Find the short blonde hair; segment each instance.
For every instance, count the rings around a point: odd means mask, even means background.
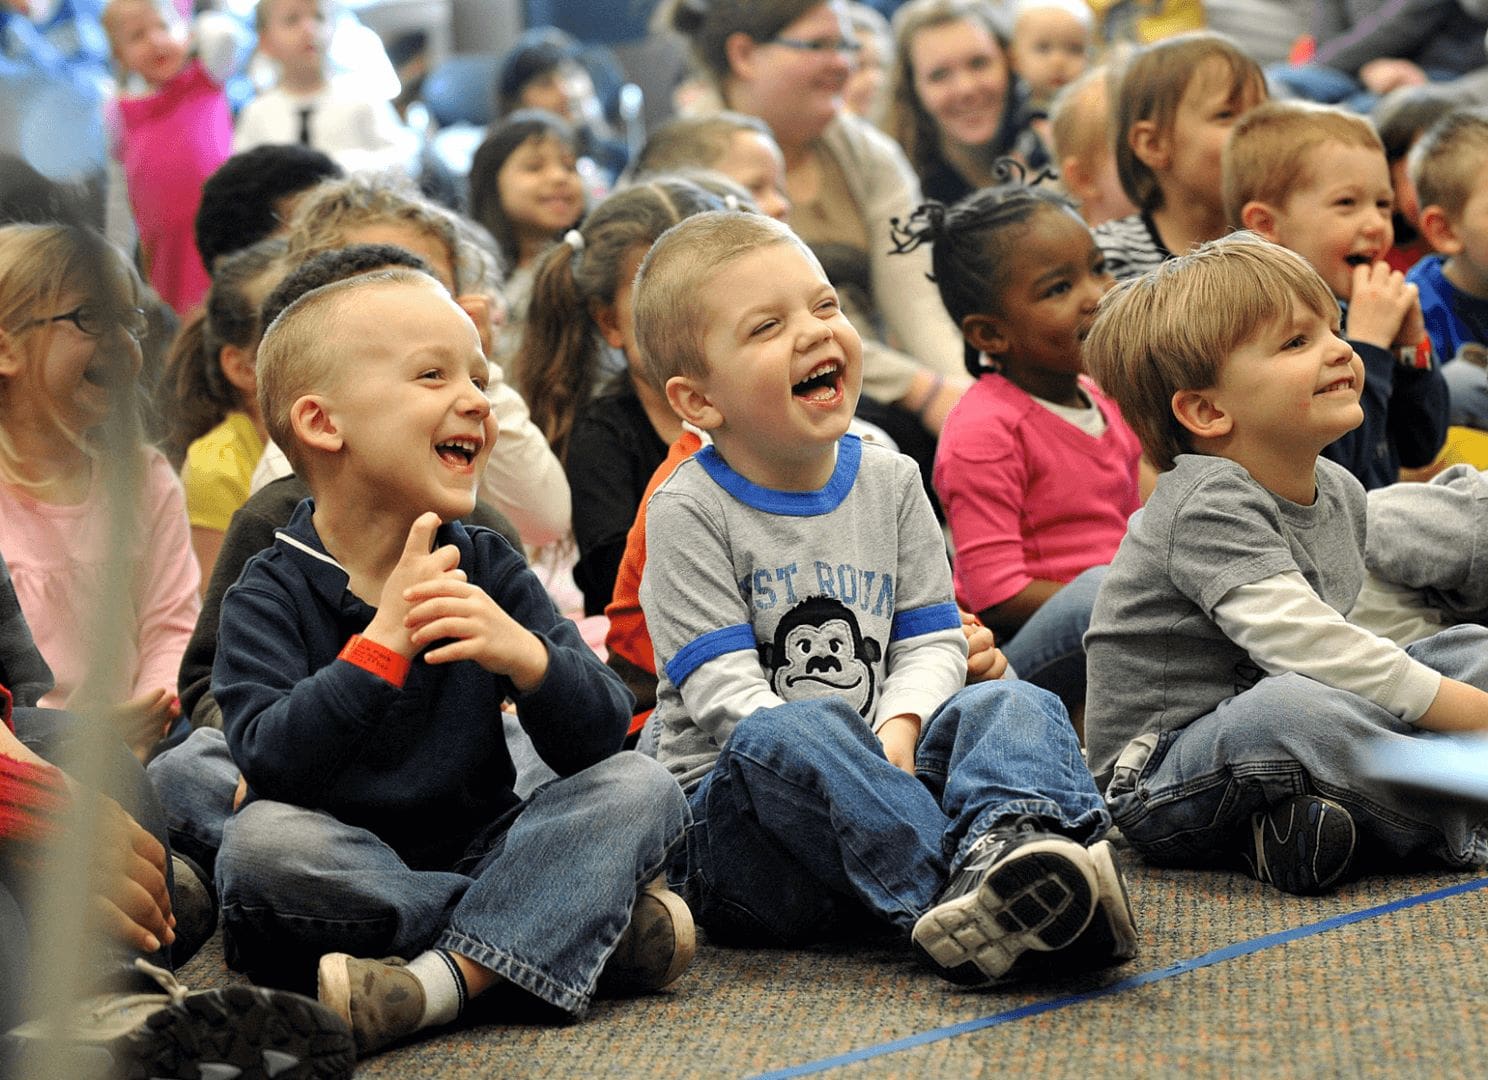
[[[276,0],[259,0],[254,6],[254,17],[255,31],[261,36],[264,32],[268,23],[269,13]],[[329,16],[332,12],[332,0],[316,0],[317,9]]]
[[[113,54],[117,58],[119,52],[117,38],[120,13],[123,8],[134,5],[142,5],[158,12],[169,27],[180,27],[182,22],[180,14],[168,0],[108,0],[99,17]]]
[[[1116,400],[1124,418],[1138,435],[1147,458],[1160,470],[1172,469],[1178,454],[1192,452],[1191,434],[1179,423],[1172,409],[1172,397],[1179,391],[1212,388],[1229,356],[1268,327],[1292,316],[1292,303],[1299,302],[1326,319],[1337,319],[1338,303],[1315,270],[1301,256],[1248,232],[1238,232],[1200,246],[1193,252],[1168,261],[1144,276],[1121,283],[1104,296],[1082,352],[1086,368],[1102,389]]]
[[[712,211],[694,215],[664,232],[643,259],[637,274],[633,296],[636,343],[646,378],[662,393],[671,376],[703,378],[709,373],[703,344],[706,330],[701,299],[707,293],[711,277],[735,260],[765,246],[791,243],[816,262],[809,248],[786,226],[763,215],[739,211]]]
[[[1310,163],[1318,147],[1329,143],[1379,151],[1383,160],[1384,148],[1374,128],[1365,118],[1337,107],[1297,101],[1268,102],[1248,112],[1233,128],[1223,149],[1222,182],[1224,210],[1230,226],[1242,229],[1241,213],[1246,203],[1257,201],[1281,208],[1294,193],[1312,183],[1316,177]]]
[[[1439,206],[1453,222],[1462,215],[1468,201],[1488,170],[1488,108],[1454,110],[1432,125],[1412,149],[1408,157],[1407,169],[1421,207]]]
[[[376,270],[335,281],[305,293],[282,310],[266,330],[259,347],[256,363],[258,406],[270,438],[282,449],[295,471],[305,480],[307,459],[290,420],[293,403],[309,394],[334,391],[348,365],[344,348],[348,336],[358,330],[373,330],[374,319],[351,312],[343,301],[354,291],[378,287],[413,285],[437,289],[441,295],[448,295],[436,279],[419,271],[397,267]]]
[[[1101,160],[1104,154],[1113,153],[1112,124],[1112,73],[1108,65],[1098,65],[1088,70],[1056,93],[1050,106],[1051,150],[1057,165],[1070,156],[1088,163]]]
[[[773,135],[767,123],[760,118],[727,110],[696,117],[681,117],[670,120],[649,135],[635,163],[634,174],[638,177],[693,167],[712,168],[728,153],[733,136],[740,132],[760,134],[773,141]]]
[[[1229,99],[1237,101],[1252,93],[1261,101],[1268,97],[1264,75],[1259,65],[1226,37],[1206,32],[1181,35],[1155,43],[1135,53],[1122,72],[1113,110],[1114,120],[1113,140],[1118,176],[1128,198],[1144,213],[1162,209],[1165,200],[1156,175],[1136,154],[1129,135],[1138,122],[1152,121],[1160,134],[1171,136],[1182,97],[1207,63],[1212,60],[1221,63],[1229,80]]]

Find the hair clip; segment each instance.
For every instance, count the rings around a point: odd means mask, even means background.
[[[571,229],[566,232],[562,238],[563,242],[572,248],[575,254],[581,253],[585,247],[585,242],[582,234],[576,229]]]
[[[732,211],[740,211],[740,203],[738,197],[732,193],[725,193],[724,200],[724,205],[727,210]]]

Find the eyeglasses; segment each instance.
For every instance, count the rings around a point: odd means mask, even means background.
[[[83,334],[96,338],[104,337],[112,328],[121,329],[136,342],[142,341],[148,334],[149,322],[146,312],[137,308],[114,309],[101,307],[85,303],[70,311],[58,315],[30,320],[18,327],[18,331],[34,326],[60,322],[70,322]]]
[[[856,55],[862,48],[861,43],[853,39],[835,38],[823,38],[803,39],[783,37],[776,37],[766,43],[777,45],[798,51],[816,54],[839,53],[851,56]]]

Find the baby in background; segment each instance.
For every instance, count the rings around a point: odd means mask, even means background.
[[[280,74],[277,85],[254,98],[242,110],[233,139],[234,153],[265,144],[297,143],[323,151],[348,171],[410,166],[417,151],[417,138],[403,125],[388,101],[375,99],[331,79],[328,57],[332,26],[327,12],[329,0],[260,0],[255,9],[255,23],[259,38],[259,50],[277,64]]]
[[[1058,91],[1075,80],[1086,70],[1092,38],[1093,16],[1090,7],[1082,0],[1019,0],[1014,9],[1014,18],[1009,55],[1012,68],[1028,87],[1032,108],[1046,112]]]
[[[1134,214],[1137,209],[1122,188],[1113,147],[1110,103],[1112,74],[1105,64],[1092,69],[1059,91],[1050,106],[1049,119],[1050,152],[1065,191],[1077,204],[1081,215],[1091,228],[1108,221]]]

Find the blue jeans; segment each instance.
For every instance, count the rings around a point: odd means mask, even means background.
[[[1488,824],[1483,807],[1359,780],[1359,757],[1372,743],[1424,737],[1420,731],[1368,700],[1292,673],[1268,678],[1221,704],[1214,712],[1161,737],[1146,763],[1123,780],[1120,769],[1107,794],[1114,821],[1129,842],[1149,860],[1162,865],[1207,866],[1232,864],[1247,842],[1250,816],[1291,795],[1309,793],[1323,795],[1346,807],[1355,820],[1360,856],[1394,861],[1433,858],[1455,866],[1477,866],[1488,860]],[[1450,677],[1488,690],[1488,628],[1460,625],[1409,645],[1408,654]]]
[[[1488,371],[1470,361],[1458,359],[1444,363],[1441,372],[1447,384],[1450,401],[1450,424],[1488,431]]]
[[[1265,73],[1274,97],[1278,99],[1298,98],[1326,104],[1337,104],[1357,113],[1368,114],[1379,100],[1379,95],[1367,89],[1354,77],[1342,71],[1320,64],[1308,63],[1301,65],[1279,64],[1268,67]],[[1430,82],[1444,82],[1459,78],[1462,73],[1439,69],[1427,69],[1425,73]]]
[[[867,919],[907,937],[918,917],[932,906],[964,852],[994,825],[1022,814],[1036,815],[1084,843],[1094,842],[1109,826],[1109,815],[1085,765],[1065,711],[1056,697],[1025,682],[1003,681],[969,686],[942,705],[922,727],[914,777],[889,763],[875,734],[851,707],[836,697],[789,703],[750,714],[737,724],[713,768],[689,795],[695,823],[688,832],[685,867],[673,866],[698,919],[716,939],[753,944],[796,944],[821,938],[847,921]]]
[[[548,782],[473,841],[461,861],[444,870],[414,870],[372,832],[346,824],[327,813],[267,800],[252,801],[225,822],[217,865],[217,882],[234,962],[259,980],[297,984],[307,979],[321,954],[338,950],[361,956],[412,956],[435,946],[463,955],[564,1012],[577,1016],[587,1008],[601,970],[627,925],[640,886],[656,877],[687,825],[687,804],[674,780],[654,760],[622,752],[576,774]]]
[[[1011,638],[998,644],[1018,678],[1055,693],[1069,709],[1084,702],[1086,690],[1086,660],[1082,639],[1088,628],[1096,595],[1109,567],[1101,565],[1084,571],[1047,600]]]
[[[222,841],[223,826],[232,813],[232,804],[240,774],[232,759],[222,730],[211,728],[197,728],[179,744],[159,754],[146,769],[159,795],[172,845],[211,873]],[[503,713],[503,724],[508,746],[517,773],[514,789],[519,797],[526,797],[539,785],[555,778],[555,774],[538,755],[514,715]]]

